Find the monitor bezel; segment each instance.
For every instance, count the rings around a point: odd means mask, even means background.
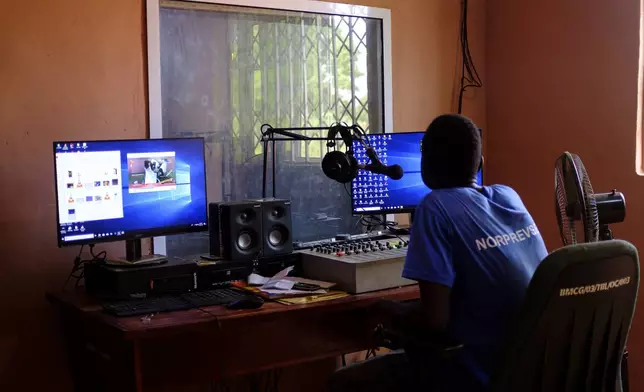
[[[415,212],[417,206],[411,207],[405,207],[397,209],[387,209],[368,211],[354,211],[353,185],[354,181],[352,179],[351,184],[351,193],[350,191],[351,201],[350,205],[352,216],[368,216],[379,215],[400,214],[411,213]],[[411,132],[393,132],[390,134],[425,134],[426,131],[413,131]],[[481,171],[481,182],[484,183],[484,173],[485,173],[482,166],[479,170]],[[479,133],[482,139],[482,130],[483,129],[479,128]],[[379,135],[380,133],[376,134],[369,134],[366,136],[375,135]],[[387,133],[381,133],[384,134],[389,134]]]
[[[114,242],[137,240],[158,236],[182,234],[201,232],[208,231],[208,219],[207,208],[208,210],[206,159],[205,138],[201,137],[189,137],[185,138],[173,137],[175,138],[145,139],[105,139],[99,140],[95,139],[83,140],[53,141],[52,146],[53,150],[54,168],[53,174],[54,178],[54,188],[56,216],[56,222],[57,244],[59,248],[63,248]],[[56,146],[60,144],[100,142],[130,142],[153,141],[172,141],[175,140],[201,140],[203,151],[204,174],[203,179],[206,192],[206,197],[204,201],[204,210],[206,214],[205,226],[194,226],[186,225],[140,230],[134,232],[126,233],[121,236],[110,236],[69,242],[63,241],[60,226],[57,167],[56,150]]]

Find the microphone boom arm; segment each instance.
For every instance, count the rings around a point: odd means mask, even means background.
[[[265,198],[266,194],[268,172],[268,145],[272,144],[272,195],[276,198],[276,188],[275,184],[276,170],[276,158],[275,141],[324,141],[329,139],[326,137],[310,136],[297,133],[295,132],[325,131],[329,131],[330,127],[297,127],[275,128],[268,124],[263,124],[260,128],[261,137],[260,140],[264,145],[263,152],[263,168],[262,197]],[[352,140],[360,142],[365,148],[371,163],[367,165],[360,165],[359,168],[378,174],[384,174],[395,180],[400,179],[403,175],[402,168],[398,165],[387,166],[382,164],[375,150],[370,146],[366,140],[366,133],[359,125],[355,124],[351,126],[344,124],[335,124],[342,126],[351,131]],[[341,141],[341,138],[336,137],[336,141]]]

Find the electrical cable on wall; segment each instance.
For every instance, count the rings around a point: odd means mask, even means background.
[[[461,55],[462,61],[460,87],[458,97],[458,114],[462,113],[463,94],[469,87],[478,88],[482,87],[482,81],[475,67],[469,47],[468,31],[467,24],[468,0],[461,0],[461,18],[460,39]]]

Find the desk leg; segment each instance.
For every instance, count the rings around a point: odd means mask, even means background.
[[[136,392],[143,392],[142,368],[141,363],[141,346],[138,340],[133,343],[133,364],[135,384],[136,388]]]

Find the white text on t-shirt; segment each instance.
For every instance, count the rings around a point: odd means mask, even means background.
[[[526,227],[510,233],[499,235],[490,236],[482,238],[476,239],[476,246],[479,251],[485,250],[489,248],[493,248],[510,245],[511,244],[521,242],[529,239],[533,236],[539,236],[540,234],[535,224],[532,224]]]

